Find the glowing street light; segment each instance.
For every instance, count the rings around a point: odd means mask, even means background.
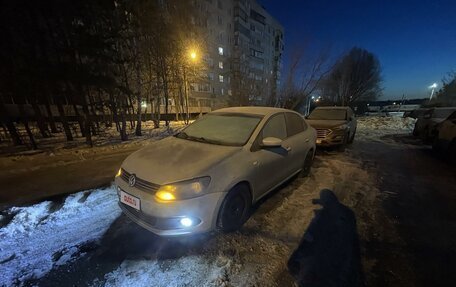
[[[196,51],[192,50],[190,53],[190,58],[193,62],[194,61],[197,59],[197,55]]]
[[[432,101],[432,98],[436,88],[437,88],[438,84],[436,83],[434,83],[427,88],[431,89],[430,101],[431,99]]]
[[[185,91],[186,111],[186,122],[188,125],[189,119],[189,84],[186,71],[186,67],[185,66],[183,67],[184,71],[184,79]],[[189,52],[190,63],[191,62],[196,63],[198,56],[197,52],[195,49],[191,49]]]

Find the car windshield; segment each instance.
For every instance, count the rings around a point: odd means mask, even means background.
[[[256,127],[263,117],[239,114],[217,113],[213,114],[209,114],[191,124],[181,132],[176,135],[176,137],[191,140],[215,144],[237,146],[241,146],[246,143]]]
[[[451,109],[435,109],[432,117],[435,118],[446,118],[455,110]]]
[[[337,109],[316,109],[309,115],[308,119],[317,120],[346,120],[346,112],[345,110]]]

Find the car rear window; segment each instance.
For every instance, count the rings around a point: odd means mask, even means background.
[[[340,109],[316,109],[309,115],[308,119],[315,120],[346,120],[347,118],[347,114],[346,110]]]
[[[432,117],[435,118],[446,118],[456,109],[435,109]]]

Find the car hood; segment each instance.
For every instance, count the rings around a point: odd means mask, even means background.
[[[242,147],[224,146],[204,143],[181,139],[174,137],[170,137],[157,141],[131,154],[122,164],[122,168],[140,178],[156,184],[165,184],[196,177],[208,175],[208,171],[218,163],[242,149]]]
[[[331,128],[345,124],[349,123],[348,122],[347,120],[316,120],[306,119],[306,122],[316,129],[319,128]]]

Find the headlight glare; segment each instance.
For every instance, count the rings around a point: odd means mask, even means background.
[[[188,199],[200,196],[206,194],[210,181],[210,177],[202,177],[191,180],[179,182],[162,186],[159,189],[155,195],[159,200],[163,201],[167,201]]]
[[[120,167],[116,175],[116,177],[120,177],[122,173],[122,169]]]
[[[331,129],[336,130],[344,130],[348,127],[347,126],[346,124],[342,124],[344,125],[337,126]]]

